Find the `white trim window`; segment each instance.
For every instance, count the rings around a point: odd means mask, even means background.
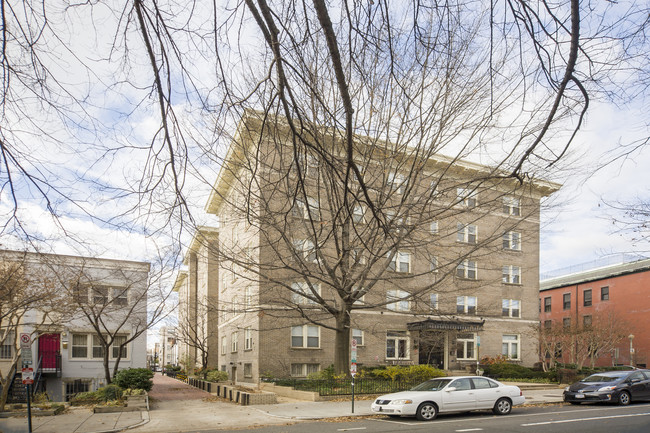
[[[386,182],[386,186],[391,190],[395,190],[399,194],[403,194],[405,191],[406,182],[407,178],[402,174],[393,172],[389,172]]]
[[[462,360],[476,360],[476,333],[464,333],[462,334],[458,334],[456,338],[456,342],[457,348],[456,353],[457,359]]]
[[[320,327],[312,325],[304,325],[302,326],[293,326],[291,329],[291,348],[320,348]]]
[[[14,331],[9,331],[4,339],[0,348],[0,359],[13,359],[14,343]],[[0,336],[4,337],[6,330],[0,330]]]
[[[504,334],[502,337],[502,355],[512,359],[516,360],[520,359],[520,352],[519,335],[510,335]]]
[[[315,263],[317,262],[317,257],[316,250],[314,244],[311,240],[301,239],[293,239],[293,245],[296,255],[302,259],[306,262]]]
[[[510,317],[517,318],[521,317],[521,301],[513,299],[502,299],[502,317]]]
[[[306,203],[303,199],[296,199],[294,205],[292,209],[292,215],[296,217],[305,219],[309,219],[311,214],[312,220],[316,221],[320,221],[320,209],[319,204],[317,199],[311,197],[307,197]]]
[[[291,377],[306,377],[310,374],[320,372],[320,364],[306,363],[291,363]]]
[[[405,273],[410,273],[411,267],[411,255],[409,252],[397,251],[394,255],[388,267],[391,271]],[[390,253],[387,254],[390,256]]]
[[[457,267],[456,272],[456,276],[459,278],[475,280],[477,279],[477,262],[470,260],[463,260]]]
[[[244,363],[244,377],[249,378],[253,377],[252,376],[252,363]]]
[[[93,333],[73,333],[70,356],[71,359],[101,360],[104,356],[104,348],[101,343],[101,338],[97,335]],[[120,345],[125,343],[128,338],[126,335],[115,335],[113,341],[109,348],[110,359],[116,359],[120,353]],[[128,342],[122,349],[121,356],[123,360],[129,360]]]
[[[392,289],[387,291],[387,302],[389,302],[386,306],[387,309],[394,311],[399,311],[403,312],[410,311],[410,302],[408,298],[410,297],[410,293],[402,290],[396,289]]]
[[[92,286],[92,300],[93,304],[98,305],[104,305],[108,303],[110,287],[106,286]]]
[[[364,344],[364,331],[363,331],[359,329],[354,329],[354,327],[351,331],[351,338],[352,340],[356,340],[357,344],[357,346],[363,346]]]
[[[476,189],[472,188],[457,188],[457,195],[458,203],[468,208],[473,208],[477,206],[477,201],[478,193]]]
[[[252,331],[251,327],[247,327],[246,329],[245,327],[245,343],[244,350],[252,350],[253,346],[253,340]]]
[[[363,223],[365,220],[365,207],[361,205],[355,205],[353,209],[352,216],[352,221],[355,223]]]
[[[502,243],[503,249],[517,251],[521,251],[521,233],[517,232],[509,231],[511,232],[506,232],[503,236],[503,241]]]
[[[438,258],[434,256],[434,257],[431,258],[430,263],[430,271],[433,273],[437,273],[439,269]]]
[[[111,346],[111,352],[112,358],[117,358],[119,354],[121,358],[124,359],[128,358],[128,345],[124,343],[126,343],[127,337],[123,335],[114,336],[114,340]],[[125,345],[122,347],[120,346]]]
[[[439,222],[437,221],[432,221],[430,224],[429,229],[430,233],[434,235],[440,234],[439,233]]]
[[[227,351],[227,337],[225,336],[224,335],[221,339],[221,353],[222,355],[226,355]]]
[[[387,331],[386,344],[386,359],[391,360],[406,359],[410,359],[410,350],[409,337],[407,331]]]
[[[521,216],[521,211],[520,200],[515,197],[508,196],[503,198],[503,211],[506,215],[517,216]]]
[[[506,284],[521,284],[521,267],[512,265],[507,265],[502,267],[502,282]]]
[[[296,282],[291,285],[294,292],[292,294],[292,303],[299,305],[314,305],[319,304],[314,300],[309,298],[315,296],[314,291],[320,296],[321,292],[320,284],[314,284],[310,287],[309,283],[303,282]]]
[[[477,244],[477,239],[478,228],[476,225],[459,223],[457,225],[457,241],[460,242],[472,244]]]
[[[231,353],[236,353],[238,350],[238,333],[239,332],[235,331],[231,333]]]
[[[247,286],[245,287],[244,296],[244,305],[246,309],[251,309],[254,305],[253,290],[252,286]]]
[[[438,310],[438,301],[439,297],[437,293],[431,293],[429,296],[429,304],[430,312],[434,312]]]
[[[464,314],[475,315],[477,310],[477,296],[457,296],[457,313]]]

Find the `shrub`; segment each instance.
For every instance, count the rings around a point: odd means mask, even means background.
[[[378,368],[370,371],[369,375],[374,377],[394,380],[417,381],[424,381],[432,378],[446,376],[444,371],[425,364],[420,365],[404,366],[389,366],[385,368]]]
[[[133,388],[142,389],[146,391],[150,391],[153,385],[153,372],[145,368],[130,368],[128,369],[122,370],[117,373],[114,378],[114,383],[123,388]]]
[[[144,395],[146,391],[142,389],[133,389],[129,388],[125,390],[124,389],[123,396],[133,396]]]
[[[75,395],[70,399],[70,405],[74,406],[100,404],[102,401],[97,391],[92,392],[85,392],[79,393]]]
[[[206,380],[210,382],[217,382],[224,381],[228,380],[228,373],[224,371],[214,370],[206,372]]]
[[[119,386],[114,384],[110,384],[100,389],[97,392],[101,400],[105,402],[112,400],[117,400],[121,399],[122,395],[122,388]]]
[[[501,379],[545,379],[550,380],[555,377],[555,373],[539,371],[536,371],[530,368],[516,364],[508,363],[497,363],[493,364],[489,364],[485,366],[485,375]]]

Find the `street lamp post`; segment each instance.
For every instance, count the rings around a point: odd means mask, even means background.
[[[630,341],[630,362],[632,366],[635,366],[634,361],[634,355],[635,351],[633,345],[634,334],[630,334],[628,337]]]

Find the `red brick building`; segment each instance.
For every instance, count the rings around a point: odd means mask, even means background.
[[[627,334],[621,341],[599,354],[595,359],[595,366],[628,365],[647,366],[650,353],[650,259],[607,265],[564,275],[540,281],[540,323],[543,330],[558,327],[580,329],[584,327],[614,327],[620,324],[618,331]],[[562,348],[558,342],[557,361],[569,362],[573,348],[566,344]],[[575,338],[576,342],[585,335],[577,333]]]

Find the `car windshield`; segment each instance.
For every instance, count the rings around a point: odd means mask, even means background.
[[[580,381],[582,382],[610,382],[615,381],[627,375],[629,373],[625,372],[626,373],[618,373],[596,374],[592,375],[585,378]]]
[[[431,379],[416,386],[410,389],[413,391],[438,391],[445,387],[449,383],[451,382],[451,379]]]

